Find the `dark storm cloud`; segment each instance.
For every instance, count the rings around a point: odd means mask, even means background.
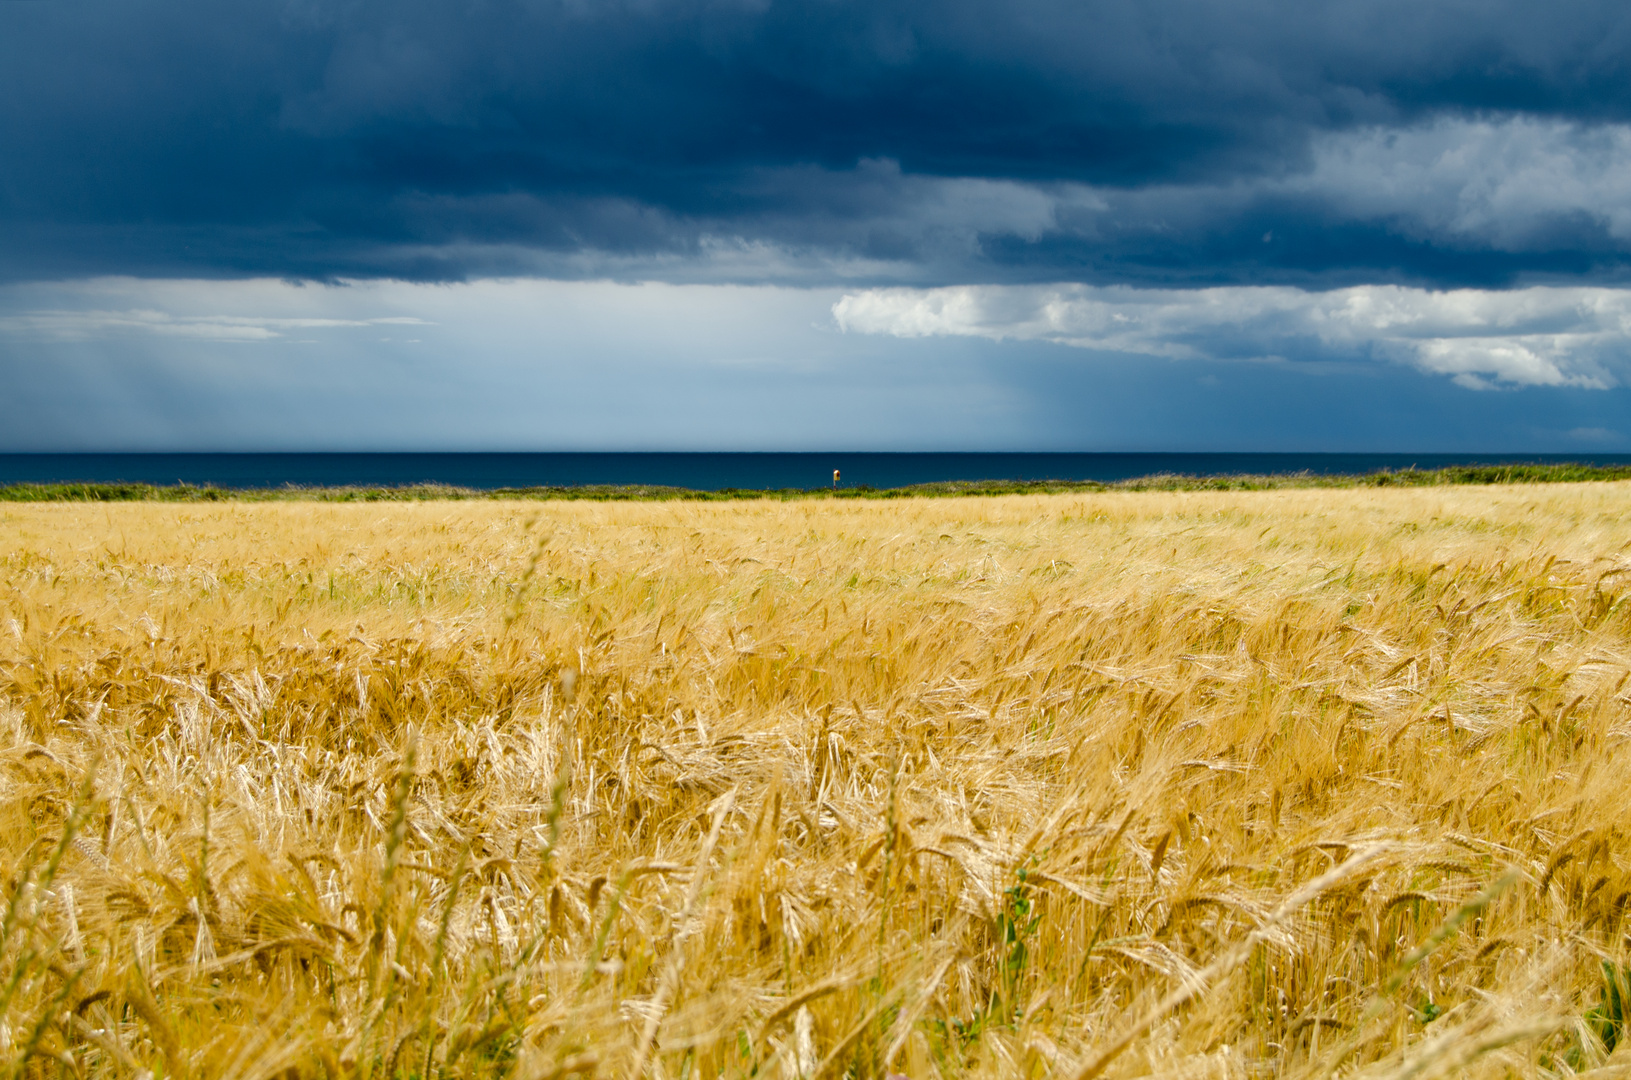
[[[457,278],[482,274],[623,275],[728,279],[1055,280],[1333,284],[1361,281],[1498,284],[1528,277],[1617,279],[1631,263],[1631,196],[1616,179],[1631,165],[1631,22],[1623,5],[1354,0],[1339,4],[1149,0],[1085,3],[970,0],[773,3],[306,0],[50,0],[0,5],[0,275],[14,278],[109,273]]]

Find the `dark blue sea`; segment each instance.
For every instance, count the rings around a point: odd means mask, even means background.
[[[1631,464],[1630,454],[1040,453],[564,453],[212,453],[0,454],[0,483],[82,481],[209,485],[232,488],[274,488],[286,486],[396,486],[431,482],[478,489],[605,484],[663,485],[701,490],[815,488],[830,486],[833,469],[839,469],[843,486],[893,487],[946,480],[1119,480],[1164,473],[1195,475],[1316,473],[1339,474],[1453,465],[1575,461],[1598,464]]]

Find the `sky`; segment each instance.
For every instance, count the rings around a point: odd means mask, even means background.
[[[1159,450],[1631,452],[1631,10],[1619,3],[1482,0],[802,0],[0,0],[0,450]]]

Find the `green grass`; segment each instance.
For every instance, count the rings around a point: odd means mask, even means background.
[[[297,487],[239,489],[211,486],[81,482],[0,485],[0,502],[156,502],[293,501],[350,502],[455,500],[724,501],[751,499],[873,499],[1121,491],[1216,491],[1309,488],[1420,487],[1455,485],[1613,481],[1631,480],[1631,465],[1598,466],[1580,463],[1521,464],[1456,466],[1427,470],[1410,469],[1359,474],[1186,475],[1159,474],[1113,482],[1045,480],[989,480],[947,481],[880,489],[864,485],[840,488],[728,489],[709,491],[657,485],[594,485],[475,489],[436,484],[421,484],[392,487]]]

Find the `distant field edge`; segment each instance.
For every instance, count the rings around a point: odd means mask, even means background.
[[[1198,475],[1163,473],[1110,482],[1058,480],[978,480],[933,482],[890,488],[865,487],[701,490],[659,485],[600,485],[513,487],[479,489],[438,484],[390,486],[286,486],[274,488],[235,488],[209,485],[100,482],[21,483],[0,485],[0,502],[163,502],[186,503],[289,501],[346,502],[401,502],[447,500],[709,501],[909,498],[1156,491],[1245,491],[1318,488],[1333,489],[1631,481],[1631,465],[1598,465],[1564,462],[1452,466],[1434,469],[1383,470],[1354,474],[1322,474],[1310,473]]]

